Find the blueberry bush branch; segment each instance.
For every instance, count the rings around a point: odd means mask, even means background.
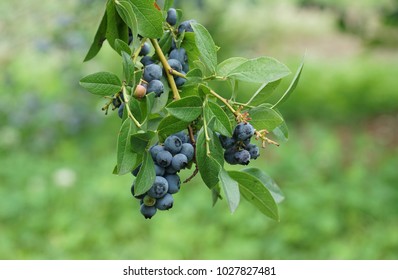
[[[280,145],[267,137],[271,134],[282,142],[288,139],[287,125],[277,107],[287,100],[296,87],[303,67],[302,62],[287,90],[279,95],[278,102],[271,104],[269,96],[278,86],[281,80],[291,73],[284,64],[273,58],[265,56],[254,58],[233,57],[221,62],[218,61],[218,47],[208,30],[195,20],[183,20],[183,11],[172,8],[173,0],[167,0],[162,8],[153,0],[108,0],[104,14],[91,46],[84,60],[89,61],[97,55],[105,39],[121,58],[123,77],[109,72],[99,72],[88,75],[80,80],[81,86],[91,93],[106,99],[103,109],[106,114],[111,106],[116,112],[122,123],[117,136],[116,165],[112,172],[117,175],[133,174],[131,193],[138,202],[141,214],[150,220],[157,212],[172,209],[175,196],[180,190],[182,184],[188,184],[196,175],[200,175],[204,185],[211,191],[213,204],[224,196],[232,213],[236,210],[241,199],[245,199],[265,215],[275,220],[279,220],[277,203],[281,202],[282,191],[264,170],[252,167],[239,170],[228,170],[228,165],[247,165],[260,157],[259,142],[263,148],[269,144]],[[247,102],[241,100],[245,98],[237,88],[239,82],[251,83],[260,85],[259,89],[251,95]],[[220,95],[211,86],[210,81],[218,81],[232,86],[232,93],[224,92]],[[191,175],[181,184],[180,176],[187,169],[191,169]]]

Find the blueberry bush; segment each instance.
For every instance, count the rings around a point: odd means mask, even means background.
[[[242,196],[268,217],[279,220],[277,203],[283,201],[283,194],[275,182],[263,170],[252,168],[226,170],[228,165],[247,165],[259,157],[261,149],[271,144],[277,146],[288,139],[288,130],[280,111],[276,108],[285,101],[294,90],[299,80],[303,65],[301,64],[286,91],[271,104],[270,96],[283,78],[291,73],[287,67],[276,59],[265,56],[249,59],[241,57],[233,57],[219,63],[217,57],[218,48],[207,29],[195,20],[183,20],[182,10],[173,9],[173,1],[168,0],[160,7],[156,1],[142,0],[108,0],[105,11],[85,61],[94,58],[100,50],[105,40],[120,55],[123,72],[123,78],[109,72],[97,72],[81,79],[79,84],[93,94],[103,97],[106,101],[103,110],[107,113],[116,109],[121,120],[121,127],[118,135],[116,165],[112,173],[117,175],[132,174],[134,178],[130,193],[139,201],[141,214],[146,218],[151,218],[159,211],[168,210],[173,207],[173,195],[180,191],[181,184],[186,184],[199,174],[207,187],[211,190],[214,204],[224,196],[232,213],[236,210]],[[236,102],[238,85],[245,83],[256,83],[259,87],[246,103]],[[226,83],[231,87],[229,92],[217,93],[212,86],[215,81]],[[180,172],[185,168],[192,172],[182,180]]]

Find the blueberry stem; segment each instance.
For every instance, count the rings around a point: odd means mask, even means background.
[[[172,69],[168,63],[166,58],[163,53],[157,39],[150,39],[152,44],[155,49],[156,54],[158,55],[161,62],[165,70],[168,82],[172,90],[173,94],[173,100],[177,100],[181,99],[176,85],[174,79],[173,75],[169,73]]]
[[[239,117],[240,114],[229,104],[228,100],[224,98],[215,92],[214,90],[210,89],[210,93],[224,103],[228,108],[235,116],[235,117]]]
[[[171,74],[176,76],[181,77],[186,79],[187,78],[186,75],[183,74],[173,69],[171,69],[170,72]]]

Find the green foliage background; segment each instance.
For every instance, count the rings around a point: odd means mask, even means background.
[[[7,0],[0,3],[0,66],[2,70],[0,83],[0,259],[396,259],[398,255],[397,223],[398,207],[398,95],[396,84],[398,73],[397,45],[386,36],[340,31],[338,23],[339,15],[332,1],[204,1],[203,8],[194,1],[181,1],[187,18],[195,18],[208,28],[223,51],[220,61],[230,56],[254,57],[263,54],[275,57],[293,69],[297,68],[304,54],[306,63],[299,86],[293,96],[281,108],[291,131],[291,140],[280,147],[268,147],[252,166],[263,168],[275,179],[285,193],[286,199],[280,206],[281,223],[272,222],[244,201],[232,216],[224,200],[212,209],[210,192],[197,177],[176,196],[175,207],[166,213],[159,213],[152,221],[144,220],[138,210],[138,203],[130,197],[131,176],[117,177],[111,174],[115,161],[115,149],[119,120],[115,112],[105,117],[100,110],[104,100],[92,96],[79,87],[78,80],[91,72],[110,71],[120,73],[118,57],[107,46],[92,62],[81,64],[104,8],[95,1],[75,0],[61,4],[47,0],[40,3],[24,0],[16,2]],[[395,1],[368,1],[361,8],[338,1],[338,8],[360,17],[365,11],[375,19],[378,33],[396,32],[395,27],[385,25],[380,12],[386,7],[392,12]],[[243,100],[253,90],[242,85],[239,90]],[[303,2],[321,3],[324,7],[320,9],[313,5],[303,7]]]

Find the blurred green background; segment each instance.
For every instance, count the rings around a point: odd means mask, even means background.
[[[120,121],[114,112],[105,117],[100,109],[104,101],[89,94],[79,87],[78,82],[82,76],[99,70],[121,72],[120,58],[106,46],[93,61],[82,63],[104,9],[104,1],[81,0],[57,1],[6,1],[0,1],[0,93],[0,259],[398,259],[398,245],[398,1],[388,0],[346,1],[322,0],[285,0],[175,1],[185,10],[185,19],[194,18],[207,26],[220,48],[219,61],[231,56],[253,57],[263,55],[272,56],[288,65],[294,73],[306,53],[305,66],[299,86],[291,99],[280,108],[290,128],[290,140],[277,148],[270,145],[251,166],[263,169],[273,177],[285,193],[286,199],[280,206],[281,221],[277,223],[265,217],[244,200],[234,214],[230,215],[225,200],[211,207],[211,193],[198,178],[183,187],[172,210],[157,215],[151,220],[144,220],[138,209],[138,202],[130,197],[131,176],[118,177],[111,174],[115,161],[116,138]],[[289,83],[290,76],[277,90],[283,91]],[[250,93],[255,89],[248,87],[242,93]]]

